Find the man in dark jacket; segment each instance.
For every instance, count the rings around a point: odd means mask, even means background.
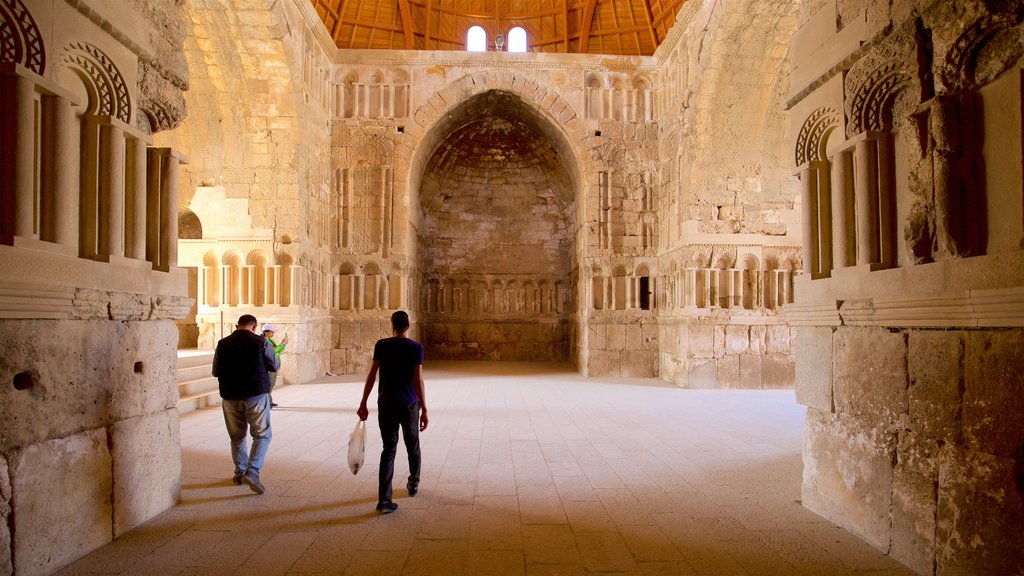
[[[240,317],[235,331],[218,342],[213,360],[212,375],[218,378],[225,423],[231,440],[232,456],[235,466],[233,481],[236,485],[244,483],[254,492],[261,495],[266,490],[260,479],[260,473],[271,439],[270,411],[268,370],[276,371],[279,367],[274,351],[264,337],[255,333],[257,322],[255,317],[247,314]],[[248,430],[253,439],[251,451],[247,449],[245,436]]]

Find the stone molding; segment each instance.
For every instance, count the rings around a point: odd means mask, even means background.
[[[793,326],[836,326],[922,328],[991,328],[1024,327],[1024,288],[1017,287],[985,290],[979,290],[922,297],[891,296],[841,301],[787,304],[784,308],[784,316]]]
[[[193,302],[192,298],[179,296],[153,295],[100,290],[43,284],[0,281],[0,319],[73,319],[90,320],[99,319],[122,320],[164,320],[185,318]]]

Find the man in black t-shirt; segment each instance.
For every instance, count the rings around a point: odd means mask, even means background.
[[[408,455],[409,465],[408,492],[411,497],[417,495],[421,462],[419,432],[426,429],[428,422],[422,373],[423,346],[406,336],[411,322],[405,311],[397,311],[390,317],[394,337],[378,340],[375,344],[371,367],[365,383],[362,399],[357,414],[362,421],[368,418],[367,400],[380,372],[380,385],[378,389],[378,420],[383,443],[379,472],[379,495],[376,509],[384,514],[394,512],[398,506],[392,500],[392,481],[400,427]]]

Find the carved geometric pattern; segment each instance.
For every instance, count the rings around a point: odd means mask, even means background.
[[[90,98],[88,114],[113,116],[128,124],[131,114],[131,104],[127,86],[120,72],[112,60],[96,46],[85,42],[79,42],[66,47],[62,60],[85,82]]]
[[[43,75],[45,70],[45,49],[37,26],[27,8],[22,4],[21,0],[0,0],[0,61],[17,63],[23,65],[37,74]]]
[[[915,84],[916,79],[907,62],[914,62],[916,58],[901,57],[890,50],[879,49],[864,57],[851,68],[846,78],[845,87],[847,98],[845,106],[848,121],[847,134],[850,138],[866,131],[886,131],[892,128],[890,124],[892,119],[888,117],[894,98],[903,90]]]
[[[974,87],[976,81],[974,76],[975,66],[975,60],[980,50],[986,42],[998,33],[1011,28],[1021,23],[1024,18],[1024,12],[991,14],[975,22],[964,30],[947,51],[941,74],[942,79],[949,93],[957,92]]]
[[[828,132],[839,124],[839,116],[837,111],[830,107],[821,107],[811,113],[801,128],[796,142],[796,165],[800,166],[808,162],[825,160],[822,156],[823,141]]]

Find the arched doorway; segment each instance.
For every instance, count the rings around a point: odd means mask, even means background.
[[[577,181],[572,152],[562,132],[515,93],[493,90],[473,96],[452,110],[434,129],[432,147],[426,150],[418,180],[417,262],[423,279],[419,305],[423,339],[429,356],[436,359],[483,360],[568,361],[571,357],[576,287]]]

